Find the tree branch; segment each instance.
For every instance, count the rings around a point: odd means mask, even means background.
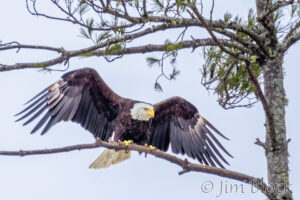
[[[196,19],[182,18],[163,17],[159,16],[150,16],[143,18],[139,18],[131,17],[127,15],[122,16],[124,15],[119,14],[118,17],[124,18],[128,20],[132,21],[130,22],[138,24],[148,22],[155,22],[170,23],[183,24],[188,27],[193,26],[197,26],[202,28],[206,28],[205,24],[209,24],[211,30],[218,32],[220,34],[230,38],[244,45],[248,46],[252,45],[250,43],[242,38],[227,31],[228,29],[241,32],[246,34],[258,43],[261,43],[262,39],[253,31],[241,25],[234,22],[231,22],[227,23],[221,20],[215,21],[211,21],[203,18],[203,20]],[[112,16],[115,13],[111,11]]]
[[[20,43],[15,44],[11,42],[10,43],[2,44],[0,44],[0,51],[15,49],[17,49],[19,51],[21,49],[36,49],[43,50],[54,51],[60,53],[64,53],[64,49],[62,48],[57,48],[48,46],[34,45],[26,45],[18,44]]]
[[[245,67],[250,79],[255,88],[257,95],[259,98],[261,102],[266,115],[267,121],[271,130],[272,133],[275,133],[274,124],[273,126],[274,122],[273,116],[271,112],[265,96],[260,85],[260,84],[250,68],[250,63],[248,62],[246,62]],[[272,138],[271,139],[272,143],[271,147],[274,148],[276,143],[276,138],[275,134],[272,134]],[[268,149],[264,148],[267,150],[270,150]]]
[[[281,49],[280,49],[282,53],[283,53],[289,49],[289,47],[290,47],[298,41],[299,41],[300,37],[300,31],[296,32],[296,31],[300,26],[300,22],[298,22],[290,31],[287,36],[289,36],[285,38],[281,44]]]
[[[88,28],[95,31],[104,30],[116,30],[116,29],[132,27],[136,25],[148,23],[152,22],[157,23],[164,23],[181,25],[188,26],[197,26],[205,28],[205,24],[209,24],[211,30],[216,31],[223,35],[243,44],[250,45],[247,41],[240,37],[229,33],[231,32],[224,29],[237,31],[242,32],[248,35],[255,41],[260,44],[262,40],[254,31],[247,27],[241,24],[234,22],[225,22],[222,20],[203,19],[204,21],[198,19],[194,19],[186,18],[182,16],[173,16],[163,15],[156,16],[152,14],[151,15],[147,14],[140,15],[139,17],[129,15],[124,4],[123,6],[124,10],[120,10],[119,8],[112,8],[109,4],[105,5],[104,1],[100,1],[101,5],[97,5],[94,1],[88,0],[84,3],[90,6],[97,15],[107,14],[120,19],[126,20],[129,24],[125,24],[114,25],[110,27],[102,18],[101,22],[105,24],[106,28],[101,27],[90,27],[81,20],[83,19],[76,19],[73,12],[60,6],[58,2],[52,0],[52,2],[60,11],[66,15],[66,18],[61,18],[53,17],[47,14],[39,13],[35,7],[36,0],[34,0],[33,8],[34,12],[30,10],[27,4],[28,10],[31,14],[55,20],[61,20],[77,24],[83,27]],[[230,37],[234,36],[234,38]],[[125,3],[122,1],[123,4]]]
[[[53,59],[47,60],[47,61],[32,63],[17,63],[13,65],[5,65],[1,64],[0,71],[7,71],[19,69],[38,68],[43,68],[64,62],[68,62],[70,58],[82,55],[83,54],[89,53],[98,49],[109,46],[109,45],[117,43],[131,40],[142,37],[148,34],[167,29],[172,28],[180,28],[184,27],[182,24],[182,26],[174,24],[163,24],[155,26],[154,26],[133,34],[129,34],[122,37],[116,37],[97,44],[89,47],[87,48],[71,51],[63,50],[61,47],[60,51],[62,51],[61,55]]]
[[[261,13],[261,16],[257,17],[257,20],[260,21],[264,21],[266,17],[267,17],[275,11],[279,9],[280,8],[293,4],[298,2],[299,4],[299,1],[296,2],[296,0],[285,0],[283,1],[278,1],[273,4],[269,7],[269,9],[263,13]]]
[[[254,144],[258,145],[264,148],[265,151],[267,148],[265,143],[263,142],[258,138],[256,138],[256,140]]]
[[[195,4],[194,5],[190,7],[201,22],[211,37],[219,47],[222,51],[232,56],[237,59],[245,61],[248,61],[248,58],[241,54],[239,54],[232,52],[224,47],[219,41],[213,32],[210,27],[205,21],[204,17],[200,14]]]
[[[123,55],[128,54],[143,53],[147,53],[159,51],[165,51],[165,45],[159,45],[147,44],[147,45],[132,47],[124,48],[119,50],[119,51],[108,54],[105,50],[99,50],[92,52],[91,51],[91,55],[99,56],[112,55]],[[206,38],[208,39],[198,39],[182,41],[181,44],[182,44],[180,49],[191,48],[195,49],[196,48],[202,46],[219,46],[210,38]],[[235,48],[242,50],[243,48],[242,46],[229,40],[221,39],[219,39],[219,42],[223,45],[228,47]]]
[[[264,183],[262,179],[253,177],[245,174],[233,171],[226,169],[218,168],[189,162],[189,161],[181,159],[175,156],[164,152],[158,149],[153,150],[146,146],[137,145],[135,144],[131,144],[127,146],[120,142],[106,142],[98,140],[94,143],[86,144],[82,144],[57,148],[40,150],[36,150],[4,151],[0,151],[0,155],[13,156],[19,156],[42,155],[49,154],[60,153],[78,150],[99,148],[100,147],[104,147],[109,149],[122,150],[130,150],[137,151],[141,153],[151,154],[156,157],[161,158],[179,166],[183,169],[184,172],[202,172],[219,176],[239,181],[250,184],[252,184],[259,189],[268,196],[272,195],[274,194],[268,194],[268,186]],[[182,172],[178,173],[182,175]]]
[[[4,65],[0,67],[0,71],[7,71],[16,69],[33,68],[43,68],[64,62],[68,61],[71,57],[80,56],[98,56],[115,55],[119,55],[139,53],[146,53],[158,51],[165,51],[165,45],[154,45],[150,44],[141,46],[125,48],[119,50],[119,51],[108,53],[107,50],[93,50],[99,48],[104,47],[108,44],[112,44],[116,43],[121,40],[113,41],[114,40],[108,41],[100,45],[96,45],[88,48],[75,51],[68,51],[61,48],[57,48],[45,46],[29,45],[23,45],[19,44],[15,45],[0,47],[0,50],[17,49],[19,50],[24,48],[46,50],[55,51],[62,54],[56,58],[41,62],[31,63],[19,63],[12,65]],[[194,49],[200,46],[217,46],[214,40],[209,38],[207,39],[197,39],[184,41],[180,42],[182,43],[181,49],[188,48],[192,48]],[[242,51],[246,49],[238,43],[225,39],[218,39],[219,43],[225,46],[238,49]],[[85,55],[86,52],[89,55]]]
[[[120,18],[125,19],[133,23],[138,24],[148,22],[153,22],[172,23],[176,22],[176,24],[183,24],[187,26],[197,26],[205,28],[205,25],[206,24],[209,24],[211,28],[229,29],[247,34],[257,42],[261,42],[262,38],[259,37],[256,32],[255,32],[247,27],[244,26],[235,22],[225,22],[221,19],[217,20],[213,20],[203,19],[204,20],[205,24],[200,20],[199,19],[191,18],[183,18],[185,17],[177,18],[165,16],[157,16],[137,17],[133,17],[125,14],[121,14],[117,12],[114,10],[108,10],[110,9],[104,11],[112,16],[116,16]]]

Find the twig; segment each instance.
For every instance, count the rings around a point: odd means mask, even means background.
[[[249,60],[240,54],[237,54],[233,52],[232,52],[224,47],[219,41],[219,40],[215,35],[211,29],[211,28],[206,22],[204,18],[199,12],[195,4],[194,5],[190,7],[193,11],[199,20],[200,20],[204,27],[207,31],[211,37],[216,43],[222,51],[230,55],[239,60],[247,61]],[[190,3],[190,0],[189,1]]]
[[[215,2],[216,1],[212,0],[212,4],[210,12],[210,23],[212,20],[213,11],[215,6]],[[201,14],[202,16],[202,13]]]
[[[266,150],[266,146],[264,142],[263,142],[258,138],[256,138],[256,142],[253,144],[256,144],[262,147]]]

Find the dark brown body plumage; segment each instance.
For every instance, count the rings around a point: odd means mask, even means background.
[[[115,124],[117,124],[114,129],[114,141],[122,140],[121,141],[127,140],[131,140],[135,143],[143,145],[147,143],[149,138],[151,125],[151,121],[142,121],[136,120],[131,118],[130,110],[137,101],[136,101],[129,100],[119,106],[121,107],[120,114],[117,116],[115,120]]]
[[[132,119],[130,115],[130,110],[137,101],[120,97],[112,91],[94,69],[85,68],[80,71],[66,73],[62,78],[67,82],[71,84],[78,85],[87,85],[87,83],[90,83],[90,94],[93,99],[98,99],[101,101],[95,101],[97,112],[103,112],[106,117],[108,121],[113,127],[111,131],[108,135],[110,137],[112,136],[112,132],[114,132],[114,141],[118,141],[131,140],[135,143],[140,144],[146,144],[149,137],[150,131],[150,126],[149,122],[141,122],[137,120]],[[99,88],[103,88],[100,93]],[[107,140],[107,135],[104,139]]]
[[[231,156],[221,144],[214,135],[212,131],[225,138],[217,129],[204,118],[198,114],[197,108],[181,97],[173,97],[157,104],[153,105],[156,116],[148,121],[144,121],[133,119],[130,113],[131,108],[139,101],[124,98],[119,96],[112,91],[94,69],[89,68],[85,68],[64,74],[60,80],[46,88],[30,100],[28,106],[17,115],[24,114],[17,121],[27,118],[24,126],[40,116],[45,112],[43,116],[34,128],[31,133],[35,132],[44,126],[41,134],[45,134],[52,126],[61,121],[72,121],[78,123],[94,135],[94,137],[106,141],[114,134],[114,141],[122,140],[131,140],[135,143],[143,145],[146,143],[154,146],[164,151],[168,151],[169,145],[174,153],[186,154],[190,157],[196,159],[201,163],[214,166],[218,165],[224,167],[219,159],[228,164],[224,157],[218,149],[220,149],[228,155]]]

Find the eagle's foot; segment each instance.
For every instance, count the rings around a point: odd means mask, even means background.
[[[148,147],[152,150],[153,150],[157,148],[151,145],[146,144],[143,146]]]
[[[126,140],[122,142],[125,146],[130,146],[128,145],[134,143],[130,140]]]

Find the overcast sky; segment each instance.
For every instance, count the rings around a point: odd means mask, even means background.
[[[184,199],[265,199],[264,195],[252,190],[250,186],[244,185],[243,191],[219,194],[221,183],[229,186],[238,182],[215,176],[199,173],[188,173],[181,176],[176,174],[182,169],[159,158],[139,156],[135,151],[132,158],[120,164],[104,170],[92,170],[87,168],[104,149],[94,149],[65,153],[39,156],[17,157],[0,156],[0,199],[12,199],[33,200],[38,199],[51,200],[70,199],[77,200],[86,198],[90,200],[103,199],[140,199],[147,200],[171,198],[175,200]],[[111,88],[121,96],[145,101],[151,103],[155,103],[172,96],[179,95],[191,102],[198,108],[199,112],[227,136],[232,141],[222,141],[225,147],[234,155],[234,159],[228,159],[231,165],[228,169],[259,177],[266,177],[266,162],[262,148],[253,144],[258,136],[263,141],[265,133],[264,122],[264,115],[260,103],[250,109],[223,110],[216,102],[216,96],[206,91],[200,83],[201,77],[199,70],[202,62],[198,52],[191,55],[191,50],[185,50],[180,52],[177,66],[182,72],[176,81],[162,81],[163,93],[156,92],[153,88],[154,81],[159,72],[157,68],[149,69],[146,65],[145,58],[150,55],[136,55],[126,56],[112,63],[107,63],[103,58],[75,59],[70,60],[70,70],[86,67],[94,67]],[[46,73],[31,69],[0,73],[1,96],[0,103],[0,146],[0,150],[40,149],[95,142],[93,136],[76,124],[70,123],[61,123],[55,126],[44,136],[29,134],[34,124],[24,127],[19,123],[15,123],[13,115],[22,109],[25,102],[42,89],[60,78],[61,72]],[[0,39],[4,42],[16,41],[26,44],[50,45],[56,47],[63,46],[67,49],[87,47],[90,43],[79,37],[78,27],[67,23],[52,21],[32,16],[26,11],[25,2],[18,0],[2,1],[0,16]],[[288,138],[293,139],[289,145],[289,157],[291,184],[295,199],[300,198],[300,182],[299,175],[300,157],[298,156],[300,135],[296,126],[299,120],[299,103],[300,99],[298,83],[300,70],[299,66],[299,44],[296,44],[286,55],[284,64],[285,76],[285,86],[289,103],[287,110],[287,124]],[[44,52],[35,53],[31,51],[22,51],[17,54],[13,51],[0,53],[0,63],[12,64],[17,62],[45,60],[55,55]],[[253,6],[253,1],[241,1],[216,2],[215,12],[218,16],[228,10],[241,16],[247,16],[247,10]],[[157,42],[165,33],[160,33],[159,37],[155,36],[152,40],[143,37],[139,43]],[[213,190],[209,191],[202,190],[207,184],[211,184]]]

